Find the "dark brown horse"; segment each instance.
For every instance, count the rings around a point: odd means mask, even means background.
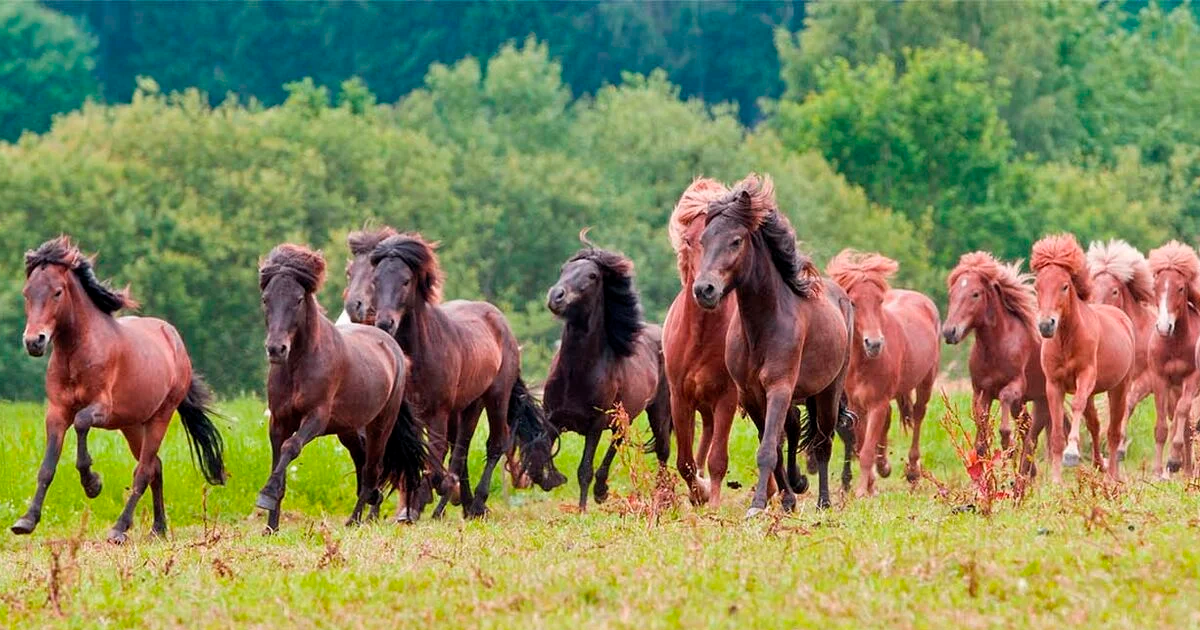
[[[1001,416],[1000,435],[1002,447],[1007,450],[1011,445],[1012,419],[1018,416],[1028,401],[1033,403],[1033,425],[1026,431],[1021,463],[1023,472],[1032,472],[1037,435],[1049,422],[1049,412],[1040,357],[1041,340],[1035,324],[1037,305],[1031,275],[1020,273],[1020,263],[1002,264],[988,252],[965,253],[948,277],[949,309],[941,332],[947,344],[957,344],[973,331],[975,340],[968,359],[973,392],[973,416],[977,425],[976,446],[978,454],[986,455],[991,434],[991,404],[999,399]]]
[[[1192,423],[1188,421],[1193,403],[1200,390],[1200,370],[1196,348],[1200,333],[1200,261],[1193,247],[1173,241],[1150,252],[1149,263],[1154,279],[1154,301],[1158,306],[1157,316],[1149,347],[1149,365],[1154,374],[1156,412],[1154,473],[1165,477],[1168,471],[1176,473],[1182,466],[1189,475],[1193,474],[1191,450]],[[1166,470],[1163,465],[1164,446],[1173,433],[1172,449]]]
[[[668,387],[664,372],[660,328],[644,323],[634,280],[633,262],[622,255],[593,247],[585,239],[586,229],[580,236],[588,246],[564,263],[559,279],[548,292],[547,304],[550,311],[564,321],[560,347],[554,356],[545,387],[545,408],[551,424],[561,431],[566,429],[584,435],[585,443],[577,475],[580,487],[579,510],[585,510],[592,477],[595,453],[603,432],[613,427],[612,411],[621,407],[632,421],[646,410],[653,436],[647,447],[656,453],[661,470],[666,467],[670,448],[671,415]],[[624,435],[616,433],[595,476],[595,500],[602,503],[607,497],[609,469]]]
[[[726,365],[738,387],[740,403],[759,429],[760,441],[757,457],[759,475],[749,515],[765,510],[772,473],[781,490],[784,509],[793,509],[796,500],[785,477],[779,447],[789,407],[804,402],[809,415],[801,441],[817,463],[819,479],[818,507],[829,507],[828,470],[832,439],[839,418],[847,369],[854,316],[823,297],[824,284],[815,265],[796,251],[795,234],[786,218],[778,211],[771,181],[752,174],[709,206],[701,239],[702,259],[692,290],[697,303],[705,309],[716,309],[726,294],[735,292],[739,317],[731,323],[726,340]]]
[[[523,472],[546,491],[566,482],[553,464],[551,450],[553,436],[541,410],[520,377],[520,349],[505,316],[490,303],[458,300],[439,305],[442,274],[433,246],[416,234],[399,234],[382,240],[369,259],[374,268],[374,308],[377,326],[393,335],[411,361],[408,396],[418,416],[426,422],[430,437],[431,455],[437,469],[447,453],[447,435],[454,438],[450,467],[457,479],[465,517],[484,516],[494,468],[510,443],[510,424],[521,449]],[[489,430],[485,468],[473,496],[470,490],[467,456],[481,413],[486,407]],[[443,494],[433,515],[440,518],[450,495],[436,471],[432,482]],[[417,505],[409,516],[414,519],[422,507]]]
[[[148,486],[153,496],[153,534],[166,535],[162,462],[157,455],[174,413],[178,410],[193,452],[208,483],[219,485],[225,480],[221,437],[209,417],[210,392],[193,369],[181,337],[174,327],[161,319],[137,317],[113,318],[116,311],[137,306],[125,291],[114,291],[96,278],[91,262],[63,235],[25,254],[25,346],[30,356],[42,356],[52,342],[54,346],[47,373],[46,452],[37,479],[37,490],[27,512],[10,529],[16,534],[31,534],[38,524],[46,492],[54,476],[67,428],[73,426],[77,436],[76,465],[86,496],[94,499],[102,489],[101,477],[93,470],[86,437],[91,428],[121,430],[137,462],[129,499],[107,538],[114,543],[125,542],[137,504]]]
[[[259,267],[259,280],[267,329],[266,350],[271,365],[268,377],[272,471],[255,504],[268,512],[268,531],[278,530],[280,504],[285,493],[287,469],[306,444],[319,436],[336,435],[349,452],[356,468],[357,502],[347,524],[360,523],[364,506],[371,506],[370,519],[376,518],[382,498],[381,487],[385,481],[410,493],[418,486],[425,465],[426,447],[414,419],[402,413],[406,375],[405,359],[397,343],[388,335],[372,327],[355,324],[336,326],[325,317],[315,297],[325,277],[325,262],[319,253],[297,245],[286,244],[275,247]]]

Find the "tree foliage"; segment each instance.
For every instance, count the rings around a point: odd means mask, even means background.
[[[71,19],[56,12],[31,3],[0,3],[0,139],[14,140],[25,130],[40,132],[48,128],[53,115],[76,108],[88,97],[94,95],[96,86],[93,78],[95,39]]]

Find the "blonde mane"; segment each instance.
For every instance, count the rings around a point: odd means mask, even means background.
[[[697,250],[697,238],[704,225],[704,221],[697,221],[705,216],[711,203],[729,193],[729,189],[723,184],[711,178],[697,178],[686,189],[677,203],[669,219],[668,232],[672,247],[676,254],[681,280],[692,276],[694,272],[692,259]]]
[[[834,257],[827,266],[827,272],[834,282],[847,291],[862,283],[872,284],[882,292],[890,290],[889,279],[895,275],[899,266],[896,261],[878,253],[861,252],[851,249],[845,249]]]
[[[1145,257],[1135,248],[1123,240],[1113,239],[1106,244],[1098,241],[1091,242],[1087,254],[1088,271],[1093,279],[1103,273],[1110,274],[1128,289],[1137,303],[1149,303],[1153,301],[1154,287],[1153,276]]]
[[[1044,237],[1033,245],[1030,265],[1036,274],[1051,266],[1057,266],[1068,272],[1078,297],[1083,300],[1089,300],[1091,293],[1091,281],[1087,271],[1087,260],[1084,252],[1073,234],[1063,233]]]
[[[1028,327],[1033,328],[1037,309],[1036,294],[1033,287],[1033,275],[1021,272],[1021,261],[1006,264],[1001,262],[988,252],[978,251],[962,255],[957,265],[948,277],[948,287],[953,287],[965,273],[977,273],[990,285],[995,288],[1004,307]]]
[[[1189,302],[1196,306],[1200,306],[1200,258],[1192,247],[1175,240],[1149,252],[1148,265],[1155,276],[1166,271],[1173,271],[1179,273],[1187,284],[1189,293]]]

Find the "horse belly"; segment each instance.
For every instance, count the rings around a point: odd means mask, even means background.
[[[165,322],[151,318],[121,318],[120,322],[124,346],[116,361],[117,371],[113,378],[111,418],[108,425],[111,429],[143,424],[169,403],[173,410],[185,396],[190,383],[185,382],[186,370],[182,368],[175,344],[180,343],[177,332]]]

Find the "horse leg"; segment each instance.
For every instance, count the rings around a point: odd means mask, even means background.
[[[713,408],[713,438],[707,459],[707,466],[709,477],[709,499],[712,505],[719,506],[721,492],[728,469],[729,455],[729,439],[737,404],[736,395],[723,397]]]
[[[852,463],[855,453],[855,430],[854,423],[848,418],[849,410],[843,403],[839,403],[839,413],[835,430],[842,441],[843,447],[843,467],[841,479],[843,493],[849,493],[852,480]]]
[[[383,497],[380,487],[383,461],[388,441],[394,428],[398,407],[385,406],[384,412],[373,420],[361,433],[357,432],[353,435],[361,435],[363,450],[359,492],[355,507],[346,525],[350,526],[360,524],[364,507],[370,506],[368,520],[376,520]]]
[[[892,471],[890,464],[888,442],[893,412],[889,402],[886,411],[886,416],[876,443],[876,471],[881,478],[889,478]],[[905,395],[896,398],[898,411],[900,415],[902,424],[904,424],[911,413],[911,404]]]
[[[1172,473],[1178,472],[1183,466],[1183,459],[1186,441],[1188,437],[1187,426],[1193,401],[1197,391],[1197,376],[1193,376],[1184,381],[1175,409],[1172,446],[1167,466],[1168,471]]]
[[[450,421],[449,413],[438,411],[427,422],[430,447],[431,489],[437,491],[439,500],[433,511],[432,517],[436,519],[441,518],[452,494],[458,486],[458,482],[453,472],[447,472],[444,467],[447,453],[450,447],[448,440]],[[397,522],[406,519],[409,515],[398,512],[396,516]],[[420,513],[424,506],[423,504],[416,508],[416,514]]]
[[[497,397],[487,404],[487,415],[489,427],[489,433],[486,446],[486,459],[484,469],[479,483],[476,487],[474,499],[471,508],[472,517],[480,517],[485,516],[487,512],[486,503],[489,497],[493,472],[503,454],[505,444],[509,441],[507,412],[511,387],[501,391]]]
[[[784,424],[784,428],[787,445],[786,470],[786,478],[788,485],[794,493],[801,494],[806,492],[808,488],[808,480],[806,475],[800,471],[798,464],[798,456],[800,449],[800,443],[802,439],[803,422],[799,407],[793,405],[788,408]],[[806,462],[815,469],[817,462]],[[816,422],[810,415],[809,422]]]
[[[918,384],[915,394],[915,401],[911,411],[910,419],[912,431],[911,443],[908,460],[905,471],[907,481],[912,484],[916,484],[921,479],[920,446],[920,438],[922,426],[927,410],[937,372],[936,363],[935,367],[931,369],[925,380]]]
[[[891,411],[890,402],[885,400],[868,409],[867,414],[867,421],[859,451],[860,478],[856,496],[862,497],[874,495],[875,490],[875,470],[876,452],[881,433],[886,429],[886,423]]]
[[[367,438],[365,434],[356,430],[336,434],[339,440],[349,453],[353,462],[355,470],[356,486],[355,494],[356,498],[363,497],[363,490],[364,466],[367,460],[366,445]],[[361,513],[358,519],[352,516],[347,525],[356,524],[361,521]],[[362,507],[356,504],[355,511],[360,512]]]
[[[1091,400],[1096,380],[1096,366],[1084,366],[1076,377],[1075,392],[1071,403],[1072,413],[1069,437],[1063,455],[1063,462],[1068,468],[1078,465],[1080,461],[1079,438],[1080,431],[1084,418],[1084,411]]]
[[[97,402],[84,408],[77,413],[74,419],[74,426],[77,436],[77,454],[76,465],[85,494],[89,498],[95,498],[100,494],[102,487],[101,476],[90,469],[93,462],[88,449],[87,438],[89,430],[94,426],[104,426],[109,415],[107,403]]]
[[[977,429],[975,443],[976,454],[981,457],[986,456],[989,449],[991,436],[990,412],[993,396],[977,389],[973,394],[972,401],[972,413]]]
[[[459,414],[456,437],[451,456],[451,469],[458,478],[459,498],[465,518],[473,518],[471,508],[474,498],[470,487],[469,470],[469,449],[483,406],[482,401],[476,400]]]
[[[1152,369],[1146,368],[1133,383],[1128,393],[1125,408],[1125,417],[1127,423],[1132,420],[1137,406],[1148,396],[1158,388],[1156,384],[1159,379],[1154,375]],[[1120,460],[1124,460],[1131,441],[1131,432],[1127,425],[1124,438],[1118,450],[1118,456]]]
[[[1047,401],[1050,415],[1048,449],[1049,453],[1051,480],[1057,484],[1062,482],[1062,469],[1065,457],[1064,440],[1065,393],[1062,388],[1048,378],[1046,388]],[[1078,461],[1078,453],[1077,448],[1073,459],[1076,465]]]
[[[608,479],[612,462],[618,450],[624,441],[625,436],[614,431],[613,437],[599,467],[595,473],[593,493],[595,499],[598,504],[602,504],[606,501],[608,494]]]
[[[773,473],[777,478],[777,484],[781,493],[781,501],[786,510],[789,503],[794,507],[795,497],[782,475],[783,471],[779,458],[780,440],[788,409],[792,404],[792,388],[789,384],[777,385],[767,391],[767,405],[761,442],[757,450],[756,463],[758,468],[759,478],[747,517],[753,517],[766,509],[768,493],[768,481]]]
[[[579,509],[581,513],[586,511],[589,486],[592,480],[595,453],[603,430],[593,430],[585,435],[584,447],[577,473],[577,478],[580,488]]]
[[[153,534],[161,538],[165,538],[167,531],[164,496],[163,491],[163,475],[160,457],[155,467],[158,473],[150,480],[150,487],[152,494],[154,519],[152,529]],[[145,425],[121,429],[133,457],[139,459],[142,451],[145,431]]]
[[[1155,442],[1155,455],[1153,473],[1158,477],[1167,479],[1164,469],[1164,455],[1165,445],[1169,436],[1169,428],[1174,419],[1175,407],[1170,390],[1170,385],[1161,380],[1156,383],[1154,396],[1155,412],[1155,426],[1154,430]]]
[[[64,411],[53,404],[48,408],[45,421],[47,438],[45,451],[42,463],[37,474],[37,488],[26,513],[11,526],[11,530],[14,534],[23,535],[31,534],[39,523],[42,509],[48,488],[53,480],[61,453],[66,430],[69,425]]]
[[[1024,396],[1025,384],[1023,378],[1015,382],[1010,383],[999,392],[998,398],[1000,402],[1001,424],[1000,428],[1001,448],[1006,453],[1010,452],[1013,447],[1012,440],[1012,425],[1014,417],[1019,413]]]
[[[256,497],[256,507],[273,512],[277,511],[285,490],[287,468],[299,455],[302,449],[306,444],[324,433],[328,424],[328,416],[325,410],[314,410],[304,417],[295,432],[281,442],[276,462],[267,482]],[[277,526],[278,514],[270,514],[267,527],[274,529],[271,524],[272,519]],[[272,442],[282,436],[275,435],[275,427],[272,426]]]
[[[1115,481],[1120,481],[1120,459],[1117,454],[1124,441],[1125,426],[1127,419],[1124,414],[1126,409],[1126,398],[1129,382],[1122,384],[1108,393],[1109,410],[1108,441],[1108,458],[1107,467],[1110,478]]]
[[[1031,424],[1025,430],[1021,436],[1022,448],[1018,469],[1019,473],[1019,478],[1030,479],[1037,476],[1036,456],[1037,444],[1040,436],[1050,423],[1050,416],[1049,405],[1043,400],[1033,401],[1033,415]]]
[[[676,467],[680,476],[684,481],[689,493],[689,498],[694,505],[704,504],[708,499],[708,492],[697,475],[697,467],[694,455],[694,432],[696,411],[694,406],[682,393],[672,390],[671,397],[672,420],[674,424],[676,448]],[[701,457],[704,453],[701,448]]]
[[[158,456],[158,452],[168,427],[174,408],[154,418],[144,426],[138,463],[134,471],[133,482],[127,502],[108,536],[109,543],[122,544],[127,541],[127,531],[131,527],[135,509],[145,491],[156,475],[161,475],[161,461]]]
[[[1096,407],[1094,398],[1089,398],[1084,408],[1083,415],[1084,420],[1092,439],[1092,457],[1094,466],[1099,470],[1104,470],[1104,463],[1102,459],[1100,441],[1100,423]]]

